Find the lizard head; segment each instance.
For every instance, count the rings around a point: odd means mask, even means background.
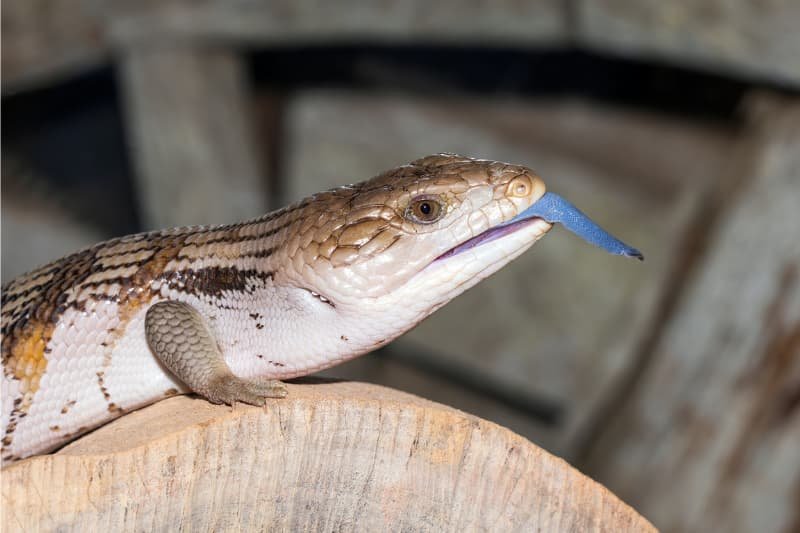
[[[522,253],[552,228],[552,224],[539,217],[514,220],[545,194],[545,185],[541,178],[525,167],[440,153],[388,171],[360,184],[342,187],[318,194],[306,200],[306,211],[295,230],[293,240],[287,248],[299,282],[310,284],[309,290],[338,305],[363,307],[370,304],[404,306],[417,322],[457,295],[493,273]]]
[[[386,172],[364,182],[316,194],[288,209],[293,219],[281,251],[286,260],[278,281],[302,290],[298,309],[316,309],[303,320],[317,320],[310,328],[318,341],[320,351],[326,358],[351,357],[382,345],[405,332],[456,296],[483,280],[526,251],[558,222],[590,242],[613,253],[639,257],[639,252],[612,237],[565,200],[547,191],[541,178],[526,167],[441,153],[426,157]],[[345,342],[349,343],[337,357],[335,346]],[[303,344],[303,354],[309,355],[307,343]]]
[[[543,180],[531,169],[521,166],[448,154],[439,154],[426,157],[388,171],[359,184],[341,187],[312,196],[304,201],[305,210],[286,249],[300,281],[314,286],[308,289],[328,300],[359,306],[380,302],[416,308],[420,320],[459,294],[495,272],[529,248],[558,222],[589,242],[616,254],[642,258],[641,253],[611,236],[563,198],[546,192]]]

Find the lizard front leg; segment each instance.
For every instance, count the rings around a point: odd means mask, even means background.
[[[286,397],[287,391],[283,382],[271,379],[253,380],[243,379],[234,375],[225,361],[222,353],[204,319],[196,309],[186,303],[175,301],[164,301],[155,304],[148,310],[145,319],[145,332],[150,349],[161,362],[193,391],[203,396],[213,403],[231,404],[239,402],[263,406],[268,398]]]

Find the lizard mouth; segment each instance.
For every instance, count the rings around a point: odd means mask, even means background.
[[[537,221],[545,221],[540,217],[534,216],[495,226],[479,234],[448,250],[436,258],[433,262],[446,259],[464,252],[486,243],[493,241],[515,232]]]

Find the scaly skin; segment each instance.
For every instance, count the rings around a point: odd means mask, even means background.
[[[552,227],[541,219],[527,221],[501,237],[457,253],[445,253],[476,236],[515,217],[544,194],[544,184],[529,168],[451,155],[435,155],[401,166],[362,183],[317,194],[294,205],[250,221],[230,225],[173,229],[112,239],[54,262],[8,283],[2,292],[2,446],[3,463],[51,450],[124,413],[172,395],[191,392],[186,383],[208,384],[208,377],[183,374],[187,359],[166,365],[180,375],[169,372],[151,349],[158,323],[151,319],[150,346],[144,326],[149,309],[163,301],[177,302],[204,323],[209,336],[205,343],[221,353],[219,363],[239,379],[255,382],[306,375],[373,350],[401,335],[448,301],[517,257]],[[426,200],[442,207],[433,223],[419,219]],[[224,394],[217,399],[224,402],[238,397]]]

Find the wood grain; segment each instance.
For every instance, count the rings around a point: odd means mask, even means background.
[[[266,408],[215,406],[199,399],[178,396],[125,416],[52,455],[30,458],[2,471],[3,530],[158,531],[169,530],[384,531],[653,531],[652,525],[599,484],[509,430],[445,406],[389,389],[356,382],[310,382],[289,385],[289,399],[270,402]]]

